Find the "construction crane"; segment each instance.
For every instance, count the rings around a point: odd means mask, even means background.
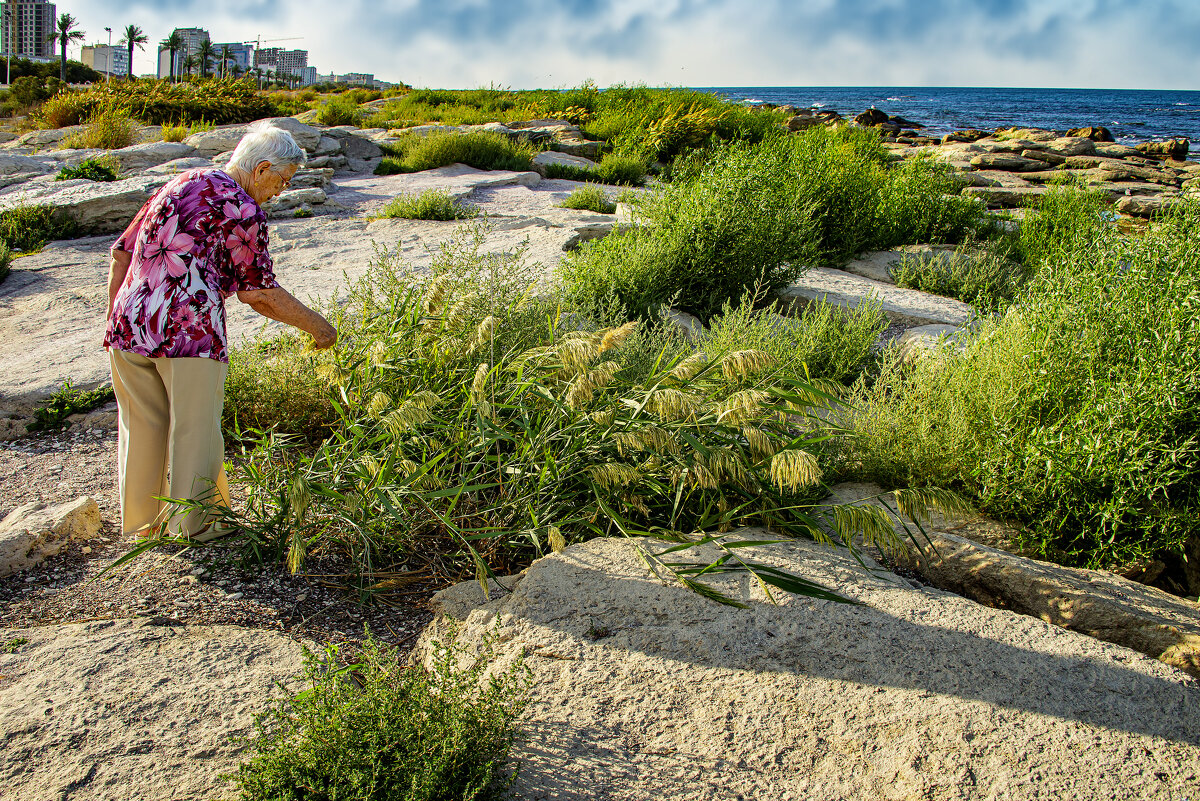
[[[264,41],[268,43],[302,40],[305,37],[293,37],[279,38],[263,40],[260,33],[255,40],[243,41],[242,44],[249,45],[254,45],[254,52],[256,57],[258,51],[261,49],[261,45]],[[262,90],[262,77],[260,72],[258,76],[258,88]]]

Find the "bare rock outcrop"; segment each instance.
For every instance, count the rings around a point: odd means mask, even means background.
[[[94,499],[84,496],[73,502],[49,506],[37,503],[29,503],[16,508],[0,521],[0,577],[35,566],[50,556],[60,553],[74,542],[86,541],[98,533],[101,521],[99,507]]]
[[[612,798],[634,801],[689,799],[949,799],[1156,798],[1165,787],[1194,788],[1200,756],[1200,686],[1185,674],[1136,652],[1009,611],[992,609],[940,590],[918,588],[867,559],[866,571],[842,551],[802,541],[741,550],[742,556],[833,587],[856,605],[778,594],[774,605],[752,579],[712,575],[712,584],[747,606],[741,610],[715,603],[650,575],[630,540],[595,540],[542,559],[486,602],[477,584],[461,585],[440,595],[442,613],[461,621],[460,638],[474,646],[490,638],[498,667],[522,658],[532,672],[532,698],[514,754],[522,762],[514,790],[520,798],[566,801]],[[417,646],[422,655],[445,630],[435,623]]]

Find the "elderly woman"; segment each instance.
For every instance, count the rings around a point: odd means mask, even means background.
[[[194,538],[209,522],[200,510],[167,521],[161,497],[230,502],[223,466],[222,409],[228,358],[224,300],[234,294],[260,314],[309,332],[316,348],[328,348],[336,341],[336,330],[320,315],[305,306],[277,283],[268,249],[267,221],[261,205],[285,189],[306,156],[288,132],[259,122],[240,141],[225,170],[210,168],[189,170],[173,178],[146,203],[111,249],[108,323],[104,344],[109,350],[113,384],[119,407],[119,476],[123,532],[141,537],[159,531],[165,522],[171,534]]]

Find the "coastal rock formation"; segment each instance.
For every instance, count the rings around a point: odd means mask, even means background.
[[[725,607],[653,576],[636,554],[638,546],[660,552],[662,543],[596,539],[537,561],[520,576],[498,581],[486,601],[477,584],[460,585],[437,596],[443,615],[461,621],[460,638],[471,647],[490,639],[498,666],[522,659],[532,672],[532,696],[513,755],[522,762],[515,786],[517,797],[563,801],[604,798],[638,801],[688,799],[949,799],[1152,798],[1165,787],[1192,787],[1200,754],[1200,685],[1175,669],[1130,650],[1032,618],[910,583],[867,559],[865,569],[843,552],[806,541],[739,550],[741,556],[832,587],[858,605],[816,600],[774,591],[776,606],[753,579],[713,575],[710,583],[748,608]],[[443,621],[423,634],[418,653],[428,655],[430,642],[444,636]],[[747,539],[769,538],[766,532],[747,531]],[[712,550],[682,557],[711,559]]]
[[[533,169],[545,178],[547,172],[546,168],[550,166],[565,167],[578,170],[593,171],[599,168],[599,164],[589,159],[555,151],[544,151],[536,155],[533,160]]]
[[[294,680],[301,667],[301,645],[275,632],[224,626],[182,626],[166,618],[134,621],[118,620],[5,631],[5,641],[28,641],[0,654],[0,742],[4,742],[4,759],[0,759],[0,783],[6,796],[23,801],[138,799],[145,801],[205,801],[228,796],[228,784],[220,775],[236,768],[241,739],[253,735],[253,717],[277,694],[276,683]]]
[[[39,185],[32,184],[10,189],[0,195],[0,210],[21,206],[47,206],[55,209],[56,214],[73,222],[79,234],[115,233],[123,230],[141,207],[170,177],[163,175],[146,175],[111,182],[73,181],[49,182]]]
[[[86,540],[96,535],[100,528],[100,510],[95,500],[85,496],[73,502],[50,506],[34,503],[26,504],[15,509],[0,521],[0,577],[40,564],[46,557],[60,553],[72,543]]]
[[[814,301],[821,300],[848,309],[856,308],[860,303],[878,303],[885,315],[894,323],[908,327],[934,324],[961,325],[969,321],[973,314],[970,306],[957,300],[901,287],[831,268],[813,267],[778,295],[782,305],[790,313],[797,314]]]
[[[112,156],[118,160],[122,174],[145,169],[192,156],[196,153],[196,149],[189,145],[183,143],[161,142],[147,142],[112,151]]]

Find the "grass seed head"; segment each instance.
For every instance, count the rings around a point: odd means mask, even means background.
[[[707,357],[701,350],[689,356],[677,364],[669,371],[669,375],[676,380],[683,382],[689,381],[704,368],[708,361]]]
[[[755,390],[743,390],[732,394],[717,406],[718,420],[723,423],[733,425],[740,425],[751,421],[760,416],[763,404],[769,399],[769,395],[763,391]]]
[[[772,457],[770,470],[772,480],[781,490],[793,492],[803,488],[814,486],[820,481],[821,473],[817,460],[810,452],[797,449],[789,449],[778,452]]]
[[[723,374],[727,382],[735,383],[776,364],[776,359],[771,354],[757,350],[742,350],[729,353],[722,360],[721,365]]]
[[[676,421],[694,419],[701,409],[701,401],[695,396],[676,389],[664,388],[653,392],[647,405],[662,421]]]
[[[617,328],[610,329],[604,332],[599,345],[599,353],[603,353],[608,350],[613,348],[620,347],[633,333],[636,329],[638,325],[638,321],[631,321]]]
[[[593,482],[603,489],[609,490],[637,482],[642,476],[634,466],[619,463],[611,462],[586,468]]]

